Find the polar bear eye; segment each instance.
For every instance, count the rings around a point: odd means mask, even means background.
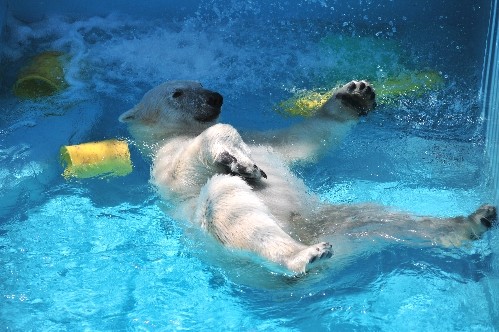
[[[180,90],[176,90],[172,95],[173,98],[177,98],[181,96],[183,93],[184,92]]]

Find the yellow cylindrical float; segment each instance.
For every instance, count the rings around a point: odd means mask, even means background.
[[[13,87],[14,94],[19,97],[26,98],[34,98],[48,96],[52,95],[68,87],[64,77],[63,58],[64,54],[56,51],[48,51],[40,54],[31,59],[27,65],[21,69],[18,78]]]
[[[387,104],[404,96],[419,97],[424,93],[431,90],[435,90],[443,86],[444,81],[440,73],[433,71],[417,71],[413,72],[405,71],[394,77],[389,77],[378,82],[373,83],[379,102]]]
[[[377,81],[372,82],[375,91],[378,104],[392,104],[398,99],[404,96],[419,97],[425,92],[438,89],[442,86],[444,81],[442,77],[439,73],[432,71],[411,72],[407,71],[396,76]],[[333,94],[334,90],[322,91],[307,90],[299,92],[289,99],[282,102],[277,105],[276,109],[281,113],[294,116],[302,116],[306,117],[313,116]]]
[[[302,116],[307,117],[312,116],[325,104],[328,99],[332,97],[334,90],[328,91],[303,91],[296,94],[293,97],[278,104],[277,108],[279,112],[294,116]]]
[[[77,145],[63,146],[60,151],[61,160],[65,169],[62,175],[67,179],[72,177],[79,178],[83,178],[117,176],[123,176],[129,174],[132,170],[129,147],[126,141],[113,139],[97,142],[90,142]]]

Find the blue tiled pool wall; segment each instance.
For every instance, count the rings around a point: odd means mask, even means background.
[[[483,107],[483,113],[487,123],[486,132],[486,151],[489,158],[489,162],[491,174],[491,183],[493,191],[493,197],[495,205],[499,204],[499,107],[499,13],[498,15],[499,5],[497,0],[492,0],[487,47],[485,54],[483,81],[482,89]]]

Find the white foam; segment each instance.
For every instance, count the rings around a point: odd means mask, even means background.
[[[233,8],[234,13],[221,11],[216,24],[210,25],[201,17],[193,17],[181,23],[166,23],[160,20],[140,21],[123,15],[113,14],[103,17],[92,17],[74,21],[58,16],[52,16],[36,23],[26,24],[9,17],[10,32],[2,56],[13,61],[42,50],[54,49],[66,52],[72,57],[66,69],[67,79],[74,88],[86,85],[95,91],[107,94],[125,93],[129,89],[136,94],[135,86],[150,87],[170,79],[192,79],[218,86],[233,93],[253,91],[257,88],[272,89],[281,86],[288,88],[310,84],[309,79],[323,74],[324,68],[339,67],[341,75],[336,80],[344,80],[345,72],[355,76],[367,71],[366,66],[372,66],[373,61],[363,61],[359,60],[366,47],[360,48],[354,57],[343,49],[331,44],[321,50],[315,33],[306,30],[306,21],[303,28],[284,20],[280,23],[263,26],[258,22],[238,20],[236,13],[258,11],[258,6],[240,9]],[[244,22],[245,26],[238,29],[237,25]],[[393,61],[396,67],[399,61]],[[216,8],[210,8],[216,13]]]

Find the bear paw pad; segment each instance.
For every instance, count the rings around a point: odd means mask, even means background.
[[[295,272],[299,273],[303,273],[310,269],[312,264],[323,260],[332,257],[333,253],[331,249],[333,247],[327,242],[322,242],[317,244],[310,246],[305,249],[301,251],[288,262],[288,268]]]
[[[341,100],[343,105],[354,109],[357,111],[359,116],[366,115],[370,110],[374,109],[376,105],[375,98],[375,91],[369,83],[365,81],[351,81],[339,89],[337,93],[333,96],[337,99]]]

